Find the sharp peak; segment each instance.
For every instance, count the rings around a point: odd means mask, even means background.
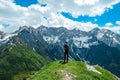
[[[23,25],[25,26],[20,26],[19,29],[22,28],[34,28],[31,26]]]
[[[24,25],[26,26],[21,26],[19,27],[19,31],[32,29],[36,29],[31,26],[28,26]]]
[[[96,27],[94,28],[90,31],[95,30],[102,30],[100,28]]]

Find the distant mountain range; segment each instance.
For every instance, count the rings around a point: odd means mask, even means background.
[[[69,30],[63,27],[56,28],[50,27],[40,26],[39,28],[35,29],[31,27],[23,26],[24,27],[20,27],[19,30],[18,30],[11,34],[7,34],[2,32],[0,32],[0,48],[5,47],[9,46],[7,45],[12,45],[16,44],[16,42],[20,44],[23,44],[30,47],[32,50],[38,53],[43,57],[47,57],[46,56],[53,60],[63,59],[63,46],[65,41],[69,41],[68,42],[70,49],[70,53],[69,58],[75,60],[81,61],[85,61],[91,64],[97,64],[106,69],[110,71],[116,75],[120,77],[120,35],[117,34],[109,30],[105,29],[103,29],[95,28],[90,31],[87,32],[76,29]]]

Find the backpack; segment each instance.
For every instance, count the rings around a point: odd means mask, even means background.
[[[64,47],[65,51],[69,51],[69,49],[68,45],[65,44]]]

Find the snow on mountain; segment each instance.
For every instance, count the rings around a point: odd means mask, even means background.
[[[17,33],[10,33],[12,34],[7,34],[1,39],[0,40],[0,44],[3,44],[7,42],[7,40],[8,42],[10,38],[17,35]]]
[[[73,41],[76,46],[80,48],[85,47],[85,48],[89,48],[88,40],[92,38],[93,37],[89,37],[85,36],[87,37],[73,37]]]
[[[87,37],[89,36],[81,36],[79,37],[73,37],[73,43],[74,43],[76,47],[81,48],[85,47],[83,48],[89,48],[91,46],[100,44],[97,42],[99,41],[89,41],[94,39],[93,38],[92,36]]]
[[[5,35],[6,37],[6,33],[5,33],[1,31],[0,32],[0,39],[2,39]]]
[[[99,40],[112,47],[118,47],[119,49],[120,45],[120,35],[117,34],[109,30],[105,29],[100,29],[96,28],[92,30],[91,29],[90,33],[96,36],[98,40]]]
[[[39,31],[43,37],[44,40],[50,44],[58,42],[58,43],[62,43],[63,45],[64,41],[70,41],[72,40],[75,46],[80,48],[84,47],[85,48],[89,48],[89,46],[98,45],[99,45],[99,42],[97,40],[101,41],[108,45],[112,47],[120,47],[120,36],[109,30],[103,29],[95,28],[88,32],[78,30],[78,29],[69,30],[65,28],[62,27],[58,28],[48,27],[42,26],[38,28]]]
[[[59,36],[55,36],[51,35],[53,36],[43,36],[43,39],[50,44],[58,42],[60,42],[59,38],[57,37]]]
[[[113,38],[113,41],[116,43],[120,44],[120,40],[119,42],[116,38]]]
[[[97,45],[96,46],[100,44],[98,43],[100,42],[96,41],[88,44],[90,45],[88,46],[92,46],[95,45],[93,46]]]
[[[101,39],[104,35],[104,33],[98,33],[97,36],[98,39]]]
[[[4,42],[4,43],[8,41],[10,37],[17,35],[18,33],[22,33],[20,32],[24,30],[31,32],[29,33],[36,35],[37,39],[38,37],[37,35],[41,34],[40,35],[42,36],[43,40],[50,44],[61,43],[61,44],[65,43],[62,41],[72,41],[72,42],[76,47],[80,48],[84,47],[85,48],[89,48],[91,46],[95,45],[99,45],[99,42],[97,40],[101,41],[108,45],[112,47],[116,47],[116,45],[119,49],[120,45],[120,35],[116,34],[113,32],[109,30],[103,29],[95,28],[88,32],[77,30],[76,29],[70,30],[67,29],[62,27],[56,28],[50,27],[40,26],[39,28],[35,29],[31,27],[23,26],[24,27],[20,27],[19,30],[18,30],[14,33],[12,34],[8,34],[4,36],[0,35],[0,42]],[[93,39],[96,37],[98,39]],[[2,31],[1,34],[3,34]]]
[[[73,37],[73,40],[76,41],[81,41],[82,43],[87,42],[88,42],[89,39],[92,39],[92,37],[84,36],[86,37]]]

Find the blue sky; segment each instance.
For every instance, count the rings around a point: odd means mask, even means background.
[[[51,26],[64,26],[68,28],[72,28],[77,26],[77,28],[84,29],[85,31],[85,26],[90,28],[91,29],[95,27],[105,28],[107,29],[114,30],[114,31],[118,29],[118,32],[120,32],[120,0],[81,0],[69,0],[69,4],[68,5],[68,0],[46,0],[1,0],[0,3],[2,4],[0,8],[0,30],[6,31],[7,32],[14,31],[19,28],[18,26],[28,25],[29,26],[33,26],[35,27],[40,25]],[[80,27],[81,25],[82,27],[82,28]],[[107,25],[109,26],[106,26]]]
[[[92,21],[90,22],[95,23],[102,27],[103,26],[107,23],[110,22],[114,25],[116,25],[116,21],[120,21],[120,3],[118,4],[117,4],[113,6],[114,8],[107,11],[103,14],[100,16],[91,17],[87,16],[80,16],[77,18],[71,17],[73,16],[69,13],[62,12],[62,16],[63,15],[67,18],[80,22],[85,22]]]
[[[27,7],[31,5],[32,4],[37,4],[39,2],[36,0],[14,0],[14,2],[18,5],[25,7]]]
[[[90,17],[86,15],[84,16],[79,16],[76,18],[71,15],[71,13],[63,12],[61,12],[62,15],[67,18],[75,21],[82,22],[87,22],[91,21],[93,23],[97,24],[102,27],[103,26],[107,23],[109,22],[113,24],[114,25],[116,25],[116,21],[120,21],[120,3],[119,3],[115,5],[114,4],[113,9],[110,9],[100,16]],[[15,0],[14,2],[18,5],[25,7],[27,7],[33,4],[38,4],[38,1],[36,0]],[[45,4],[42,4],[42,6],[45,6]]]
[[[21,6],[26,7],[28,7],[33,4],[39,4],[44,7],[46,6],[46,4],[38,3],[38,0],[14,0],[14,3]]]

